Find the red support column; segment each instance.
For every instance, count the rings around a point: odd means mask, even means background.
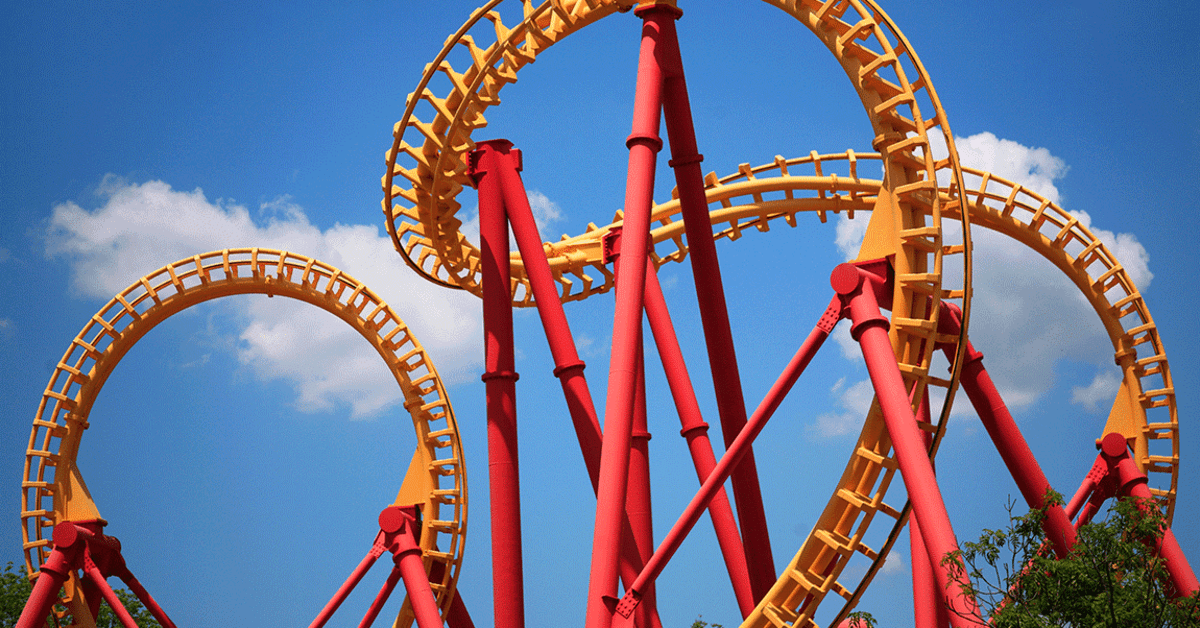
[[[506,166],[496,171],[501,181],[505,210],[517,243],[555,365],[554,374],[559,378],[593,488],[598,486],[601,443],[601,429],[584,373],[585,364],[579,357],[545,253],[519,172],[521,160],[519,151],[514,150]]]
[[[1075,531],[1061,504],[1046,506],[1045,498],[1051,487],[982,363],[983,356],[968,341],[960,383],[1030,508],[1046,511],[1043,526],[1058,557],[1065,558],[1075,542]],[[951,303],[942,304],[942,315],[939,321],[940,333],[957,336],[961,327],[961,311]],[[944,345],[943,350],[948,359],[953,361],[956,347]]]
[[[329,620],[377,560],[386,550],[385,536],[383,532],[379,532],[376,537],[371,549],[338,590],[309,626],[309,628],[322,628]]]
[[[915,627],[945,628],[949,625],[943,598],[938,589],[934,569],[933,558],[928,552],[921,535],[919,518],[914,511],[910,511],[909,518],[911,571],[912,569]],[[922,399],[918,421],[925,424],[931,424],[928,390]],[[922,437],[927,450],[932,440],[930,432],[923,432]]]
[[[1125,437],[1117,433],[1110,433],[1104,437],[1101,443],[1101,453],[1106,459],[1116,478],[1122,492],[1138,500],[1140,508],[1157,508],[1157,503],[1147,486],[1148,479],[1131,459]],[[1176,595],[1181,596],[1196,595],[1200,590],[1200,583],[1170,528],[1164,525],[1161,538],[1156,539],[1156,551],[1163,558]]]
[[[523,183],[519,174],[522,164],[521,151],[493,143],[493,147],[506,158],[496,160],[492,173],[500,182],[505,211],[520,251],[530,285],[555,364],[554,374],[560,381],[594,492],[598,491],[602,433],[584,373],[585,364],[579,358],[542,244]],[[623,524],[620,563],[620,575],[628,587],[641,569],[643,562],[639,557],[632,530],[627,524]],[[657,626],[658,614],[653,611],[653,620]]]
[[[681,423],[681,435],[686,439],[701,485],[712,472],[717,463],[707,433],[709,426],[703,419],[653,263],[647,259],[645,303],[646,314]],[[709,506],[709,513],[742,617],[748,617],[755,607],[755,600],[751,591],[745,555],[734,516],[726,493],[723,487],[715,495]]]
[[[616,301],[597,506],[587,604],[586,628],[608,628],[613,620],[605,599],[615,597],[622,525],[626,498],[636,375],[636,356],[642,321],[645,267],[641,262],[628,265],[616,287]],[[625,201],[624,221],[620,252],[625,259],[641,260],[647,255],[656,156],[662,145],[658,132],[661,103],[661,73],[655,58],[660,34],[659,26],[648,19],[643,26],[633,120],[633,131],[627,142],[630,151]]]
[[[629,483],[626,510],[639,560],[639,565],[644,565],[653,553],[654,545],[648,444],[651,438],[648,427],[644,364],[644,351],[641,338],[638,339],[637,378],[635,397],[631,453],[629,469]],[[638,608],[637,626],[649,628],[656,617],[654,588],[651,584],[644,596],[645,603]],[[631,578],[625,584],[633,584]]]
[[[659,54],[666,76],[663,91],[664,115],[676,179],[697,296],[726,449],[746,424],[746,406],[742,390],[718,260],[713,240],[700,163],[703,158],[697,147],[674,21],[681,14],[677,8],[661,5],[638,8],[639,16],[659,24],[664,36]],[[753,592],[756,600],[761,599],[775,582],[776,574],[753,452],[749,451],[733,477],[732,484]]]
[[[836,324],[838,308],[832,303],[816,327],[809,335],[777,379],[743,429],[723,456],[657,549],[637,579],[616,607],[617,613],[627,620],[632,616],[647,585],[656,579],[721,487],[749,450],[749,446],[765,426]]]
[[[42,565],[30,595],[14,628],[39,628],[44,626],[62,587],[69,577],[82,553],[85,543],[83,539],[76,533],[74,524],[63,523],[56,526],[53,533],[54,549]]]
[[[485,375],[487,402],[488,448],[494,603],[494,615],[497,628],[524,628],[523,579],[517,432],[516,427],[515,384],[516,379],[511,306],[511,270],[507,221],[504,209],[502,186],[496,171],[509,166],[495,162],[512,158],[508,151],[512,145],[504,139],[480,143],[471,156],[470,173],[478,189],[485,341]]]
[[[852,322],[851,335],[861,345],[869,375],[873,385],[914,512],[918,515],[922,536],[935,568],[939,590],[945,593],[952,611],[951,623],[957,627],[983,626],[975,600],[962,592],[954,572],[965,578],[967,573],[961,559],[949,565],[943,564],[943,558],[959,550],[935,476],[918,428],[888,335],[889,321],[880,313],[876,292],[883,285],[883,280],[850,264],[841,264],[833,271],[831,282],[836,292],[844,298],[848,306],[846,310]]]

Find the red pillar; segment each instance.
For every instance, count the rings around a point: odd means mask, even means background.
[[[1046,506],[1045,497],[1051,488],[1049,483],[983,365],[983,354],[977,351],[968,340],[960,382],[964,390],[1030,508],[1037,510],[1045,509],[1046,515],[1042,524],[1058,557],[1065,558],[1075,542],[1075,531],[1061,504]],[[961,313],[956,305],[944,303],[939,323],[941,333],[958,336],[960,330]],[[955,347],[947,345],[942,349],[949,360],[954,361]]]
[[[499,165],[497,161],[511,159],[511,143],[504,139],[480,143],[471,156],[471,175],[478,189],[484,314],[486,382],[494,615],[497,628],[524,628],[524,616],[518,454],[515,399],[515,382],[518,376],[515,370],[511,302],[511,270],[507,220],[505,215],[501,182],[496,173],[508,165]]]
[[[1129,454],[1128,447],[1124,436],[1118,433],[1110,433],[1104,437],[1101,443],[1101,452],[1115,473],[1121,492],[1131,496],[1139,501],[1139,507],[1148,508],[1157,508],[1157,502],[1149,491],[1147,478],[1135,464]],[[1163,559],[1176,595],[1185,596],[1196,595],[1200,590],[1200,583],[1170,528],[1164,525],[1161,538],[1156,539],[1156,550]]]
[[[920,434],[888,335],[889,322],[880,312],[876,293],[882,286],[883,280],[850,264],[841,264],[832,272],[831,283],[837,293],[845,299],[849,316],[852,322],[851,335],[861,345],[867,367],[895,453],[899,468],[914,511],[918,516],[921,533],[929,554],[934,560],[939,590],[945,592],[952,610],[951,624],[958,627],[983,626],[975,600],[962,592],[952,570],[967,578],[967,571],[959,558],[956,565],[944,565],[941,559],[959,550],[933,470]]]
[[[555,365],[554,374],[559,378],[593,488],[598,486],[601,443],[601,430],[584,374],[585,363],[579,358],[566,316],[551,272],[521,178],[518,173],[521,165],[520,152],[513,150],[507,166],[497,171],[501,181],[505,210],[517,243]]]
[[[617,606],[617,612],[627,619],[638,605],[641,594],[649,583],[656,579],[721,487],[749,450],[750,445],[764,427],[827,337],[837,320],[827,309],[826,314],[806,339],[768,392],[743,429],[718,463],[659,546],[631,588]]]
[[[647,258],[647,277],[645,297],[646,314],[664,369],[669,388],[681,422],[681,434],[686,440],[701,485],[717,465],[707,433],[709,426],[703,419],[653,263]],[[744,618],[754,611],[755,601],[750,585],[746,559],[735,519],[726,493],[723,487],[715,495],[709,506],[709,513],[741,614]]]
[[[697,147],[674,21],[681,13],[677,8],[660,5],[652,5],[638,9],[639,16],[659,24],[664,36],[659,54],[666,75],[663,90],[664,115],[678,190],[693,275],[726,449],[747,423],[746,411],[718,260],[713,239],[701,168],[702,157]],[[753,451],[748,451],[742,463],[734,472],[732,482],[753,593],[756,600],[761,599],[775,582],[776,575]]]
[[[642,319],[645,266],[636,262],[625,267],[622,280],[616,287],[616,299],[598,496],[587,604],[586,628],[608,628],[613,620],[604,598],[615,597],[622,525],[626,498],[636,376],[636,361]],[[662,145],[658,132],[661,103],[661,75],[655,56],[660,34],[659,26],[648,19],[643,25],[632,132],[627,142],[630,151],[625,201],[624,225],[621,241],[621,256],[627,259],[643,260],[649,248],[649,229],[656,156]]]

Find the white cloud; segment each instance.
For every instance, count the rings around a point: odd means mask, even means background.
[[[861,428],[874,396],[874,392],[869,379],[863,380],[846,387],[846,378],[844,377],[836,382],[830,391],[840,409],[836,412],[820,414],[813,424],[806,426],[809,432],[823,438],[830,438],[858,432]]]
[[[1032,406],[1055,385],[1055,363],[1063,358],[1094,365],[1098,370],[1111,367],[1111,344],[1095,312],[1064,274],[1031,249],[990,230],[979,228],[972,231],[974,258],[974,298],[970,331],[973,344],[985,354],[985,365],[1009,407],[1015,411]],[[1045,148],[1032,148],[985,133],[955,140],[963,165],[989,171],[1058,202],[1060,194],[1053,182],[1066,174],[1068,167]],[[1110,232],[1092,227],[1090,216],[1083,211],[1071,213],[1115,254],[1139,289],[1145,289],[1153,278],[1147,253],[1134,234]],[[869,214],[853,221],[839,215],[836,245],[850,259],[856,255]],[[848,334],[834,335],[846,356],[856,347],[848,343]],[[945,147],[933,133],[935,156],[945,155]],[[1085,396],[1091,403],[1099,404],[1101,400]]]
[[[1082,406],[1091,412],[1107,411],[1116,395],[1121,383],[1121,377],[1110,368],[1096,374],[1091,383],[1085,387],[1072,387],[1072,402]]]
[[[289,250],[327,262],[354,276],[391,305],[425,347],[447,383],[462,381],[474,372],[482,357],[480,305],[473,295],[432,285],[412,272],[394,250],[389,238],[374,226],[340,224],[324,231],[310,224],[303,210],[284,196],[259,207],[257,221],[245,207],[225,200],[208,201],[202,190],[177,191],[161,180],[136,185],[109,175],[98,189],[103,206],[89,211],[72,202],[54,206],[47,234],[46,255],[68,261],[72,268],[72,289],[81,296],[106,300],[138,278],[166,264],[188,256],[222,248],[254,246]],[[317,308],[286,299],[235,299],[222,306],[234,308],[244,324],[237,333],[236,356],[261,379],[290,381],[297,393],[296,407],[303,411],[319,411],[347,403],[355,416],[369,416],[397,402],[401,396],[393,378],[370,346],[347,325]]]
[[[880,573],[886,575],[901,573],[904,571],[905,566],[903,558],[900,552],[896,551],[891,551],[886,558],[884,565],[880,568]]]

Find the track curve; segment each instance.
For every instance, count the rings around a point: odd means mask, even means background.
[[[176,262],[149,274],[119,293],[84,326],[55,368],[33,421],[22,485],[22,526],[26,566],[32,578],[50,553],[53,526],[64,521],[102,520],[75,462],[91,408],[108,377],[129,349],[154,326],[187,308],[212,299],[239,294],[263,294],[300,300],[330,312],[359,332],[382,357],[401,389],[417,435],[418,454],[425,463],[423,526],[420,540],[427,572],[435,562],[442,564],[442,579],[431,584],[443,613],[452,600],[461,564],[466,527],[467,501],[465,469],[457,424],[439,376],[420,343],[390,307],[364,285],[334,267],[292,252],[250,248],[215,251]],[[68,604],[74,594],[74,576],[66,588]]]

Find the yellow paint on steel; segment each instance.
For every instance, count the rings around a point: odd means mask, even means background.
[[[418,452],[413,459],[425,460],[418,483],[428,488],[419,498],[424,523],[420,540],[427,571],[435,562],[443,565],[443,578],[431,585],[443,612],[452,600],[460,570],[466,527],[467,505],[466,475],[457,424],[443,385],[425,350],[394,311],[368,288],[336,268],[298,254],[275,250],[251,248],[216,251],[178,261],[151,273],[119,293],[84,326],[54,370],[35,417],[27,451],[22,492],[22,527],[27,569],[33,578],[52,548],[51,530],[59,522],[93,520],[100,516],[75,462],[91,408],[106,380],[128,350],[153,327],[182,310],[206,301],[236,294],[262,294],[295,298],[330,312],[359,332],[377,351],[403,391],[404,406],[412,416]]]

